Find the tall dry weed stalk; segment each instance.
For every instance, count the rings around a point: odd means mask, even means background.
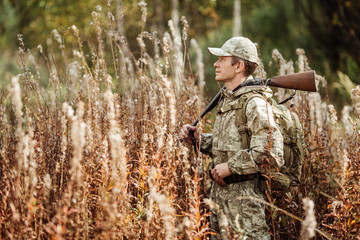
[[[202,175],[204,156],[197,156],[178,140],[180,126],[193,121],[202,109],[203,104],[204,70],[200,48],[194,39],[190,41],[197,54],[197,73],[193,74],[188,61],[188,24],[185,18],[180,18],[175,7],[169,25],[170,31],[161,36],[156,32],[147,32],[147,5],[144,0],[138,4],[142,17],[142,30],[137,37],[138,49],[134,55],[129,48],[122,25],[121,1],[117,1],[117,20],[112,12],[104,13],[99,6],[93,14],[95,43],[81,38],[80,30],[72,26],[71,31],[77,41],[77,47],[68,48],[66,38],[54,29],[53,34],[56,44],[53,49],[39,45],[38,50],[48,68],[49,84],[47,88],[40,88],[38,65],[35,52],[25,50],[25,45],[20,35],[19,62],[23,73],[13,78],[10,93],[1,93],[0,120],[0,220],[1,228],[0,239],[205,239],[211,234],[208,217],[211,213],[204,203],[206,175]],[[318,93],[298,93],[293,101],[294,105],[292,110],[298,113],[304,126],[306,149],[300,186],[285,195],[281,201],[275,201],[279,207],[297,216],[306,218],[300,207],[305,196],[313,199],[317,227],[338,239],[356,239],[359,228],[359,143],[359,86],[351,92],[354,104],[347,109],[347,121],[352,126],[340,127],[341,122],[325,98]],[[301,225],[295,218],[273,212],[273,238],[278,239],[296,239],[300,234]],[[281,74],[310,70],[310,66],[303,50],[297,49],[298,58],[297,65],[284,59],[279,51],[274,50],[273,55]],[[326,80],[317,75],[317,85],[326,87]],[[283,90],[276,93],[279,99],[285,98],[289,93]],[[200,128],[211,129],[210,123],[206,122]],[[263,68],[257,73],[265,78],[266,74]],[[172,5],[177,6],[179,2],[174,0]],[[115,4],[108,0],[108,5]]]
[[[303,206],[305,213],[305,218],[303,222],[302,223],[300,239],[303,240],[307,240],[313,238],[315,235],[316,221],[314,211],[314,202],[311,200],[307,198],[304,198],[303,201]]]
[[[303,216],[299,208],[303,197],[309,197],[314,200],[315,220],[319,223],[318,228],[327,233],[328,239],[332,237],[343,239],[356,239],[356,232],[359,227],[360,220],[357,216],[360,210],[356,203],[359,196],[359,188],[355,187],[359,180],[358,168],[359,164],[359,155],[355,149],[359,149],[358,138],[359,134],[358,129],[359,118],[354,107],[347,108],[348,116],[346,123],[352,123],[349,125],[341,126],[338,114],[329,102],[330,100],[318,93],[312,93],[298,92],[292,101],[293,107],[289,109],[298,113],[304,129],[305,139],[305,160],[302,167],[301,183],[298,188],[293,189],[282,198],[275,202],[277,206],[297,216]],[[301,229],[300,223],[293,218],[285,214],[273,214],[272,218],[275,229],[272,234],[275,239],[295,239],[302,234],[295,229]],[[294,67],[292,61],[286,61],[278,51],[273,51],[273,57],[278,65],[280,74],[292,73],[296,68],[300,71],[311,70],[303,49],[297,49],[298,58],[296,67]],[[318,89],[327,87],[326,79],[316,74],[316,85]],[[281,100],[286,98],[290,93],[285,90],[276,90],[276,96]],[[356,89],[352,91],[356,94]],[[357,106],[355,101],[353,106]]]

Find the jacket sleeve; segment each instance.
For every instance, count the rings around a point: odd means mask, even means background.
[[[258,171],[264,171],[261,166],[266,158],[270,160],[270,164],[272,168],[279,169],[284,164],[283,155],[283,136],[275,123],[271,105],[263,99],[258,97],[255,97],[249,101],[246,109],[246,115],[248,130],[250,137],[250,145],[249,149],[240,150],[228,159],[228,163],[230,171],[241,175],[254,173]]]
[[[202,134],[201,133],[201,138],[200,151],[205,154],[210,155],[208,156],[212,157],[212,141],[213,139],[212,134],[206,133]]]

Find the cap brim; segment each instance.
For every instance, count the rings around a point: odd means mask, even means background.
[[[208,47],[208,49],[209,53],[215,56],[232,56],[232,55],[223,50],[224,49],[218,48],[214,48]]]

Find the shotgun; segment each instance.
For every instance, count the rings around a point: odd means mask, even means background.
[[[254,80],[245,82],[233,90],[235,91],[239,88],[246,86],[268,86],[282,88],[298,90],[313,92],[316,92],[315,77],[315,71],[313,70],[304,72],[274,77],[266,79],[255,78]],[[217,105],[221,98],[221,92],[226,87],[223,87],[211,101],[206,107],[197,119],[193,122],[191,126],[196,126],[201,119]],[[195,142],[195,138],[194,140],[193,136],[191,133],[193,142]]]

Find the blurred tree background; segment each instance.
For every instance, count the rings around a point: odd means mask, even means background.
[[[185,15],[190,25],[189,38],[195,38],[199,43],[204,55],[206,86],[209,98],[218,90],[218,86],[214,79],[214,70],[212,65],[216,58],[207,53],[206,46],[220,47],[229,38],[233,36],[234,29],[258,43],[260,53],[265,65],[265,69],[270,77],[278,74],[275,65],[272,61],[272,50],[276,48],[282,53],[285,59],[296,61],[297,57],[295,50],[299,48],[303,48],[309,60],[311,68],[316,70],[318,74],[325,76],[329,84],[329,91],[324,93],[329,95],[335,106],[340,110],[343,105],[350,103],[350,89],[360,83],[360,1],[356,0],[261,0],[257,1],[245,0],[153,0],[147,2],[148,18],[145,30],[151,32],[156,30],[160,36],[169,29],[167,25],[172,16],[174,8],[178,10],[180,17]],[[122,21],[124,29],[117,29],[124,32],[131,49],[135,54],[138,50],[136,39],[141,30],[141,13],[138,4],[140,0],[80,0],[76,1],[64,0],[2,0],[0,4],[0,78],[0,85],[7,86],[10,81],[10,76],[20,72],[17,62],[16,52],[18,47],[17,34],[22,34],[27,49],[35,49],[40,44],[49,52],[56,51],[52,32],[55,28],[64,39],[66,48],[70,48],[75,41],[71,34],[67,34],[70,26],[76,25],[84,39],[94,40],[91,11],[103,12],[104,17],[109,12]],[[237,22],[238,28],[234,28],[234,9],[241,7],[241,25]],[[42,85],[46,85],[48,80],[45,73]],[[116,7],[122,5],[122,12]],[[123,14],[124,18],[118,18]]]

